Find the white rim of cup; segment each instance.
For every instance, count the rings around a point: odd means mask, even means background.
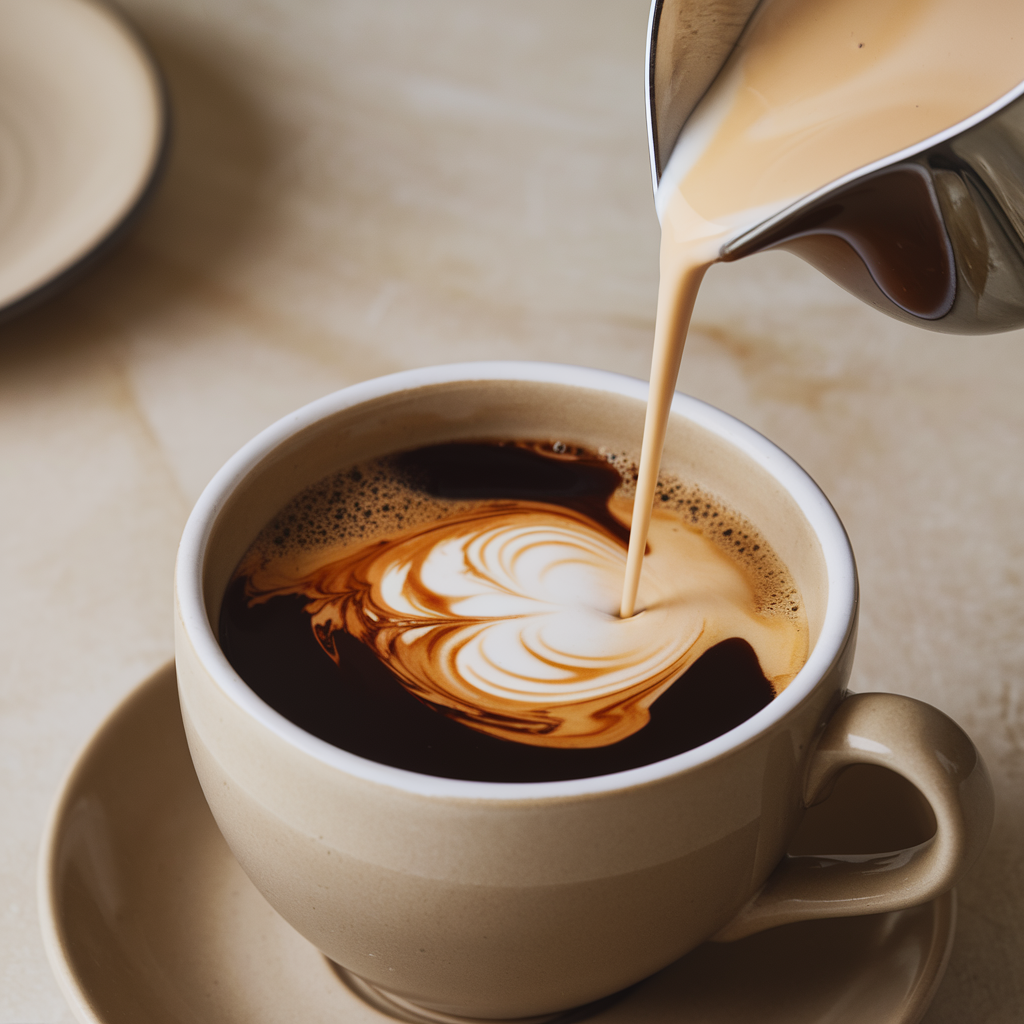
[[[441,365],[409,370],[365,381],[321,398],[280,419],[246,444],[217,472],[200,496],[184,528],[174,572],[180,617],[199,658],[217,685],[240,709],[284,741],[325,764],[365,780],[414,793],[445,798],[527,800],[574,797],[617,791],[653,783],[715,760],[753,741],[807,699],[841,652],[848,635],[857,601],[856,567],[848,536],[832,505],[810,476],[790,457],[760,433],[730,415],[698,399],[676,392],[671,411],[718,435],[748,455],[785,488],[812,527],[821,545],[828,578],[826,611],[819,637],[803,668],[785,690],[767,706],[731,730],[695,748],[654,763],[608,775],[546,782],[499,783],[432,776],[381,764],[327,743],[291,722],[256,695],[231,666],[220,647],[206,611],[202,582],[206,548],[213,526],[232,491],[284,441],[324,417],[397,392],[450,383],[499,380],[559,384],[647,401],[648,382],[627,376],[575,365],[533,362],[497,361]]]

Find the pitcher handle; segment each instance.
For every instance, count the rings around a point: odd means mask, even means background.
[[[905,696],[883,693],[854,694],[843,700],[827,724],[809,761],[804,788],[804,804],[809,806],[821,798],[842,768],[859,763],[877,765],[897,772],[917,787],[930,805],[936,821],[935,836],[918,846],[876,855],[786,856],[761,888],[733,920],[713,937],[715,941],[732,941],[775,926],[808,919],[864,915],[903,909],[930,901],[951,888],[979,856],[987,840],[993,820],[994,794],[983,759],[966,733],[946,715],[930,705]]]

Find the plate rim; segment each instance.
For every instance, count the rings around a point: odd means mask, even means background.
[[[25,287],[8,295],[0,294],[0,324],[4,324],[43,303],[78,279],[121,243],[134,226],[154,195],[166,170],[172,138],[173,119],[166,77],[150,46],[120,8],[101,0],[64,0],[95,12],[117,31],[137,58],[152,86],[153,144],[143,169],[134,183],[134,192],[126,194],[124,205],[83,245],[63,258]]]
[[[130,715],[136,704],[145,700],[149,692],[165,684],[176,674],[173,658],[161,666],[134,686],[115,703],[82,745],[63,774],[45,821],[37,864],[37,904],[44,947],[50,965],[61,991],[75,1015],[82,1024],[110,1024],[98,1014],[79,982],[64,940],[61,918],[56,906],[54,881],[57,867],[58,846],[71,797],[77,782],[97,755],[121,719]]]

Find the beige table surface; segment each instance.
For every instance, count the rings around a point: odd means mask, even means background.
[[[45,960],[36,918],[35,863],[43,820],[63,772],[114,703],[171,656],[171,569],[186,512],[214,471],[246,438],[301,403],[372,375],[434,362],[484,358],[531,358],[589,364],[646,377],[656,292],[658,229],[650,196],[642,92],[646,0],[125,0],[165,71],[175,114],[175,144],[163,188],[130,241],[66,294],[0,329],[0,579],[0,1023],[70,1021]],[[851,535],[862,573],[863,615],[854,687],[900,691],[931,701],[963,723],[984,750],[998,789],[998,817],[989,850],[962,887],[960,929],[950,969],[927,1024],[1020,1021],[1024,1008],[1024,335],[952,339],[900,325],[863,306],[792,257],[772,254],[712,270],[699,302],[679,386],[745,419],[791,452],[830,494]]]

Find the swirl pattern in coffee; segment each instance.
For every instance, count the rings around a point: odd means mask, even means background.
[[[630,766],[666,755],[657,742],[644,754],[643,736],[659,703],[703,659],[715,662],[735,651],[751,668],[757,700],[731,693],[728,670],[717,680],[728,729],[765,704],[791,680],[806,658],[806,627],[798,597],[787,573],[749,523],[695,488],[664,480],[650,533],[639,613],[626,620],[618,616],[634,471],[629,460],[562,445],[453,443],[400,454],[347,471],[303,494],[270,524],[241,563],[221,617],[223,648],[252,686],[254,666],[238,664],[254,651],[244,623],[278,608],[301,609],[308,638],[335,667],[339,690],[352,672],[354,643],[374,658],[416,704],[499,749],[520,748],[519,762],[537,755],[544,764],[584,756],[580,769],[552,767],[554,778],[593,773],[594,757],[634,740]],[[710,738],[707,727],[722,717],[695,709],[697,729],[679,729],[672,754]],[[498,758],[455,769],[462,777],[491,778]],[[513,770],[514,777],[536,778],[536,766]],[[373,749],[374,759],[395,763],[382,749]],[[614,753],[607,762],[620,770]]]

